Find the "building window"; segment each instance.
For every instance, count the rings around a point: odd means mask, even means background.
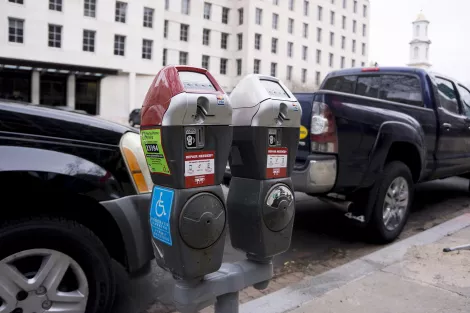
[[[262,60],[256,59],[254,61],[253,73],[255,74],[259,74],[260,73],[261,61]]]
[[[303,23],[303,36],[304,38],[308,38],[308,25],[307,23]]]
[[[167,10],[168,12],[170,5],[170,0],[165,0],[165,10]],[[166,51],[166,49],[163,50]]]
[[[289,0],[289,5],[288,6],[290,11],[293,11],[294,9],[294,0]]]
[[[345,68],[345,58],[343,55],[341,58],[341,68]]]
[[[167,48],[163,49],[162,58],[162,66],[166,66],[167,64],[167,49],[165,49]]]
[[[308,48],[307,46],[303,46],[302,49],[302,59],[305,61],[307,61],[308,57]]]
[[[124,2],[116,1],[115,16],[115,21],[118,22],[126,23],[126,19],[127,7],[128,4]]]
[[[142,52],[142,58],[145,59],[151,60],[152,58],[152,54],[153,40],[143,39]]]
[[[321,43],[322,39],[322,30],[321,28],[317,28],[317,42]]]
[[[342,16],[342,29],[346,29],[346,16]]]
[[[321,73],[317,71],[315,77],[315,83],[318,87],[320,85],[320,81]]]
[[[180,27],[180,41],[188,41],[189,25],[185,24],[181,24]]]
[[[335,13],[336,12],[332,11],[330,13],[330,23],[331,25],[335,25]]]
[[[221,58],[220,61],[220,74],[221,74],[225,75],[227,72],[227,64],[228,60],[224,58]]]
[[[288,33],[293,34],[294,30],[294,20],[291,18],[289,18],[288,21]]]
[[[211,14],[212,4],[207,2],[204,2],[204,11],[203,15],[204,19],[210,20],[211,16]]]
[[[95,40],[96,32],[91,30],[84,30],[83,33],[83,51],[90,52],[95,52]]]
[[[275,54],[277,53],[278,41],[278,39],[276,38],[272,38],[271,52]]]
[[[334,46],[335,34],[332,32],[330,32],[330,46]]]
[[[353,39],[352,42],[352,52],[356,52],[356,40]]]
[[[169,22],[170,21],[166,20],[164,22],[163,36],[164,38],[168,38],[168,34]]]
[[[49,9],[52,10],[58,11],[62,11],[62,0],[49,0]]]
[[[418,25],[416,25],[415,32],[415,36],[418,37],[420,32],[420,26]]]
[[[96,0],[85,0],[84,3],[84,15],[90,17],[96,17]]]
[[[221,33],[221,49],[227,49],[228,43],[228,38],[229,34],[227,33]]]
[[[346,37],[344,36],[342,36],[341,41],[341,48],[344,49],[346,48]]]
[[[331,53],[329,53],[329,66],[332,67],[334,66],[334,55]]]
[[[13,18],[8,18],[9,24],[9,42],[22,43],[24,42],[24,20]]]
[[[289,57],[293,57],[293,42],[288,42],[287,45],[287,56]]]
[[[242,25],[244,21],[244,12],[243,8],[239,8],[238,11],[238,17],[239,25]]]
[[[19,4],[24,4],[23,0],[9,0],[9,2]]]
[[[209,46],[210,42],[210,30],[208,29],[203,29],[203,45]]]
[[[190,0],[182,0],[182,4],[181,11],[182,14],[189,15],[190,13]],[[187,52],[186,55],[187,57]],[[181,56],[181,53],[180,54]]]
[[[242,50],[243,48],[243,35],[244,34],[241,33],[237,34],[237,38],[238,50]]]
[[[321,50],[318,50],[317,48],[316,53],[316,62],[317,64],[321,64]]]
[[[256,8],[255,22],[257,25],[261,25],[262,23],[262,9]]]
[[[272,18],[272,28],[276,30],[278,29],[278,25],[279,15],[275,13],[273,13]]]
[[[182,65],[187,65],[188,61],[188,52],[186,52],[180,51],[179,54],[179,64]]]
[[[222,10],[222,23],[224,24],[228,24],[229,18],[229,8],[223,7]]]
[[[356,20],[353,20],[353,33],[356,33],[357,24]]]
[[[347,0],[343,0],[343,9],[346,9],[347,7]]]
[[[323,11],[323,10],[322,6],[318,6],[318,7],[317,11],[318,15],[317,19],[320,21],[322,21]]]
[[[367,6],[365,5],[363,5],[363,17],[367,17]]]
[[[355,67],[356,61],[353,59],[352,58],[351,65],[353,67]]]
[[[206,55],[202,55],[202,61],[201,65],[203,69],[204,68],[208,70],[209,69],[210,57]]]
[[[279,5],[279,0],[273,0],[273,5]]]
[[[125,47],[126,37],[121,35],[115,35],[114,42],[114,55],[124,56],[125,54]]]
[[[287,81],[291,81],[292,79],[292,75],[293,67],[289,65],[287,66],[286,75],[286,79]]]
[[[153,28],[153,22],[154,10],[155,9],[151,8],[144,7],[144,14],[143,25],[144,27]]]
[[[274,77],[278,76],[277,75],[277,63],[272,62],[271,65],[270,75]]]
[[[256,50],[260,50],[261,48],[261,34],[255,34],[255,48]]]
[[[301,79],[302,83],[306,83],[307,79],[307,69],[302,69]]]
[[[237,76],[241,76],[242,74],[242,59],[238,59],[236,60],[237,66]]]
[[[354,13],[357,13],[357,1],[354,1],[353,8]]]
[[[49,47],[60,48],[61,48],[62,27],[62,26],[59,25],[49,24],[49,30],[48,43]]]
[[[308,16],[309,14],[309,2],[308,0],[304,0],[304,16]]]
[[[418,59],[419,55],[419,47],[415,47],[414,50],[414,58],[417,59]]]
[[[361,67],[365,67],[365,62],[361,62]]]
[[[366,54],[366,44],[364,43],[362,43],[362,55],[365,56]]]

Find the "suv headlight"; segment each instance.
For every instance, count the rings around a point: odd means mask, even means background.
[[[134,186],[139,193],[147,193],[152,191],[153,184],[145,157],[142,148],[140,139],[140,135],[132,132],[127,132],[122,136],[120,143],[120,148],[128,170],[131,176]]]

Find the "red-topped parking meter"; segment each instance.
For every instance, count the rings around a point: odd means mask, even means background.
[[[219,269],[222,261],[226,221],[226,210],[221,185],[232,142],[232,109],[228,97],[211,74],[205,69],[183,66],[166,66],[158,73],[147,93],[141,112],[141,142],[154,185],[150,213],[150,223],[153,245],[157,262],[160,266],[172,272],[176,277],[187,280],[196,279]]]

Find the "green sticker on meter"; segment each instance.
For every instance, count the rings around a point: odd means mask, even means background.
[[[167,161],[165,157],[161,140],[161,129],[153,129],[149,130],[141,130],[141,142],[149,169],[153,173],[159,173],[169,175],[171,174]]]

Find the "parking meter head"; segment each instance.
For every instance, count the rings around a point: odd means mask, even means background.
[[[153,182],[156,184],[172,188],[194,188],[204,186],[218,185],[222,182],[232,140],[232,110],[229,98],[211,74],[205,69],[183,66],[166,66],[158,73],[148,91],[141,110],[141,138],[142,144]]]
[[[295,209],[294,193],[290,176],[293,169],[299,138],[299,130],[302,111],[300,104],[288,88],[276,78],[262,75],[248,75],[241,80],[230,95],[233,111],[233,142],[229,161],[232,177],[227,200],[228,219],[231,242],[234,247],[243,251],[252,259],[263,260],[286,251],[290,245]]]
[[[274,77],[251,74],[243,78],[231,93],[230,97],[233,110],[233,116],[234,136],[231,155],[229,162],[232,176],[259,179],[268,179],[290,177],[293,168],[299,139],[299,131],[302,109],[296,98],[291,92],[281,81]]]

